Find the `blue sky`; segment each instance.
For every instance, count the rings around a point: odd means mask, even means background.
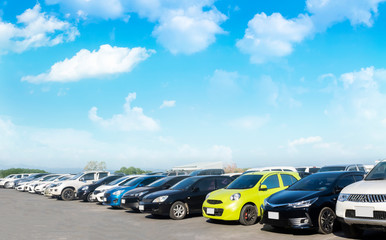
[[[270,1],[192,0],[53,0],[27,1],[0,1],[0,168],[23,166],[47,168],[82,167],[90,160],[105,161],[110,169],[133,165],[137,167],[162,169],[193,162],[222,161],[236,164],[240,167],[254,167],[272,165],[319,165],[356,162],[370,164],[386,156],[386,4],[384,0],[274,0]]]

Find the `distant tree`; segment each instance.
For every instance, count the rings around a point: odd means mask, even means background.
[[[84,168],[85,171],[105,171],[107,169],[106,164],[104,161],[99,161],[101,162],[95,161],[89,161]]]
[[[121,167],[121,169],[117,171],[114,172],[117,173],[122,173],[127,175],[136,174],[142,174],[152,172],[150,171],[146,171],[139,168],[136,168],[132,166],[127,168],[125,167]]]
[[[0,177],[5,177],[11,174],[29,173],[48,173],[45,171],[40,169],[36,169],[20,168],[9,168],[11,169],[0,170]]]
[[[225,173],[241,173],[245,172],[246,169],[238,168],[236,164],[237,163],[233,163],[226,165],[224,169]]]

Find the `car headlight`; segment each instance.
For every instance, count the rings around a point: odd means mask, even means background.
[[[209,198],[210,194],[211,193],[208,193],[205,198],[205,200]]]
[[[119,195],[123,193],[125,191],[123,190],[119,190],[114,192],[113,191],[112,195]]]
[[[86,186],[81,189],[84,191],[88,190],[88,188],[90,187]]]
[[[241,195],[240,193],[236,193],[230,196],[230,200],[233,201],[240,199]]]
[[[338,201],[343,202],[347,201],[347,200],[350,195],[351,194],[348,194],[340,193],[338,199]]]
[[[298,208],[302,208],[311,206],[312,204],[318,200],[318,197],[314,198],[309,200],[301,201],[293,203],[289,203],[288,205],[289,207]]]
[[[165,201],[168,197],[169,196],[165,195],[163,196],[158,197],[152,201],[154,202],[152,203],[161,203]]]

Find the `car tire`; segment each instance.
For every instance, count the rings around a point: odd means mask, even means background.
[[[363,231],[363,230],[359,228],[354,225],[349,225],[345,223],[342,223],[342,229],[344,233],[345,236],[351,238],[358,239],[362,237]]]
[[[324,207],[320,212],[318,218],[318,223],[319,227],[318,228],[318,232],[322,234],[329,234],[333,232],[335,219],[336,219],[336,216],[334,212],[331,208],[327,207]]]
[[[89,193],[86,197],[86,198],[83,199],[84,202],[92,202],[91,195],[93,193]]]
[[[187,209],[185,203],[181,202],[182,201],[178,201],[174,203],[173,203],[170,209],[169,215],[170,217],[171,218],[175,220],[180,220],[184,218],[186,218],[185,217],[187,213]]]
[[[74,199],[75,195],[74,190],[70,188],[67,188],[63,190],[61,195],[61,199],[65,201],[70,201]]]
[[[239,221],[242,225],[252,225],[256,223],[257,222],[258,214],[257,207],[251,204],[247,204],[245,205],[244,205],[242,209],[241,209]]]
[[[10,183],[8,182],[7,181],[4,185],[5,190],[6,189],[9,189],[10,187]]]

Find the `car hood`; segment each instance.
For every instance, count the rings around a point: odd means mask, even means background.
[[[272,204],[280,204],[293,203],[306,200],[312,199],[320,196],[322,192],[320,191],[312,191],[292,190],[285,190],[278,192],[270,196],[267,201]]]
[[[99,191],[111,189],[117,187],[117,185],[112,185],[114,186],[110,185],[103,185],[98,187],[94,190],[98,190]]]
[[[115,187],[106,191],[106,193],[112,193],[116,191],[121,190],[128,191],[135,188],[135,186],[127,187],[129,186],[118,186],[120,187]]]
[[[169,196],[178,194],[183,192],[185,190],[163,190],[159,191],[149,194],[144,197],[144,199],[154,199],[160,196],[167,195]]]
[[[363,180],[358,182],[357,182],[347,186],[340,192],[342,193],[357,194],[386,194],[386,190],[385,185],[386,187],[386,180],[373,180],[369,181]]]
[[[218,200],[224,200],[224,199],[228,200],[230,196],[236,193],[240,193],[241,195],[251,189],[218,189],[220,190],[216,190],[210,193],[209,199]]]
[[[150,191],[148,190],[153,189],[153,187],[138,187],[140,188],[136,188],[131,190],[126,193],[127,194],[133,194],[142,192],[146,191]]]

